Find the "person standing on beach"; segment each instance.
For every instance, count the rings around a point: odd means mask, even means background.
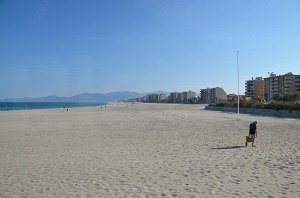
[[[250,124],[249,129],[249,137],[253,139],[252,145],[253,147],[255,137],[257,137],[257,126],[256,128],[257,121],[254,121],[254,122]]]

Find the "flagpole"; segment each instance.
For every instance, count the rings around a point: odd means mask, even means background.
[[[237,51],[237,69],[238,83],[238,116],[239,114],[239,62],[238,55],[239,51]]]

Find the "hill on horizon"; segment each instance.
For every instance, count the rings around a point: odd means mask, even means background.
[[[79,94],[69,97],[59,97],[54,95],[50,96],[43,97],[29,98],[31,97],[18,98],[14,98],[0,99],[0,102],[109,102],[121,100],[125,100],[133,98],[139,98],[149,93],[142,93],[127,91],[118,91],[120,92],[99,93],[83,93]],[[162,92],[164,91],[156,91],[158,92]],[[157,93],[155,92],[150,92],[153,93]]]

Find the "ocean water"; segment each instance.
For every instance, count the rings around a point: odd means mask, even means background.
[[[94,106],[104,105],[104,103],[90,102],[0,102],[0,111],[11,110],[16,110],[35,109],[44,109],[61,108],[65,107],[66,108],[83,107]]]

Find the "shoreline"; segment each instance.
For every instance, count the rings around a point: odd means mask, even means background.
[[[95,107],[105,105],[107,105],[107,103],[89,102],[0,102],[0,111],[12,111],[27,110],[31,110],[50,109],[62,109],[66,108],[70,109],[84,107]],[[7,107],[3,106],[6,105]]]

